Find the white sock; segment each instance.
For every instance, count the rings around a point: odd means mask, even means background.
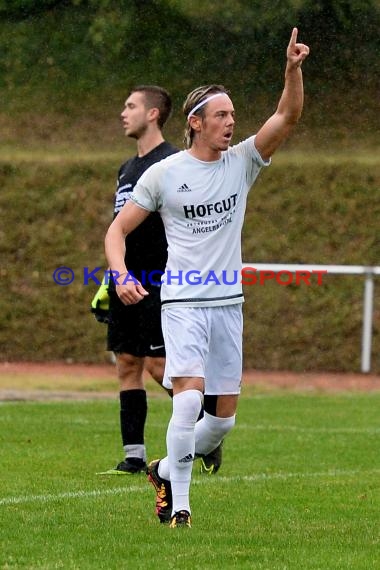
[[[160,460],[158,467],[158,475],[162,478],[168,480],[170,480],[170,476],[169,463],[168,456],[167,456]]]
[[[168,461],[173,500],[173,514],[181,510],[186,510],[190,513],[189,496],[189,490],[195,451],[195,445],[194,428],[201,409],[203,396],[201,392],[197,390],[187,390],[173,396],[173,413],[168,426],[167,435],[167,439]],[[163,473],[165,464],[159,470],[159,474]]]
[[[234,427],[236,415],[226,418],[219,418],[204,412],[204,417],[195,424],[195,453],[198,454],[206,455],[215,449],[221,442],[225,435]],[[158,470],[159,476],[166,480],[170,480],[170,474],[168,457],[165,457],[160,461]]]
[[[215,449],[221,442],[225,436],[233,427],[235,423],[235,415],[225,418],[216,417],[205,412],[204,413],[204,417],[196,423],[195,430],[195,450],[196,454],[206,455]]]

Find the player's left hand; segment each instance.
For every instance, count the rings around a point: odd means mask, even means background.
[[[297,43],[298,30],[297,28],[293,28],[289,44],[287,48],[287,59],[289,63],[297,67],[300,67],[305,58],[309,55],[309,47],[306,45],[301,43]]]

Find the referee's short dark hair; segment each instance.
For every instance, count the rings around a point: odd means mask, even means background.
[[[146,102],[147,109],[156,108],[159,110],[158,126],[161,130],[172,113],[172,102],[170,94],[162,87],[154,85],[139,85],[132,88],[129,95],[136,92],[140,92],[144,94]]]

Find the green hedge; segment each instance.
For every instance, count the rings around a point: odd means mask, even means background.
[[[83,268],[105,267],[103,237],[112,216],[113,182],[120,161],[115,160],[89,160],[62,162],[0,161],[0,205],[2,293],[0,297],[1,322],[0,326],[1,360],[20,361],[67,360],[85,362],[101,362],[105,360],[105,327],[95,321],[89,310],[90,301],[97,288],[95,284],[84,285]],[[244,230],[244,260],[248,262],[342,264],[379,264],[380,245],[378,227],[380,216],[380,164],[353,156],[346,160],[337,160],[310,155],[282,155],[275,158],[272,166],[262,173],[250,196]],[[362,278],[327,276],[321,286],[281,286],[275,283],[245,287],[245,366],[266,369],[359,371],[363,285]],[[380,288],[376,285],[375,326],[373,344],[373,371],[380,372],[379,298]],[[72,285],[56,286],[51,275],[58,266],[71,266],[76,276]]]

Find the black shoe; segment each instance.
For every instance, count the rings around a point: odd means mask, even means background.
[[[128,457],[122,461],[114,468],[108,470],[104,472],[96,473],[99,475],[128,475],[146,471],[147,466],[144,460],[138,458],[132,457]]]
[[[191,528],[191,518],[190,513],[186,510],[182,510],[180,511],[175,513],[171,518],[169,526],[171,528],[182,527],[186,527]]]
[[[167,480],[160,477],[158,473],[158,467],[160,460],[153,460],[148,466],[146,472],[149,480],[156,490],[156,513],[161,523],[166,523],[170,521],[172,509],[172,494],[170,481]]]
[[[212,450],[209,454],[200,456],[200,461],[201,465],[200,468],[200,472],[209,475],[217,473],[221,466],[222,462],[222,454],[223,440],[213,451]]]

